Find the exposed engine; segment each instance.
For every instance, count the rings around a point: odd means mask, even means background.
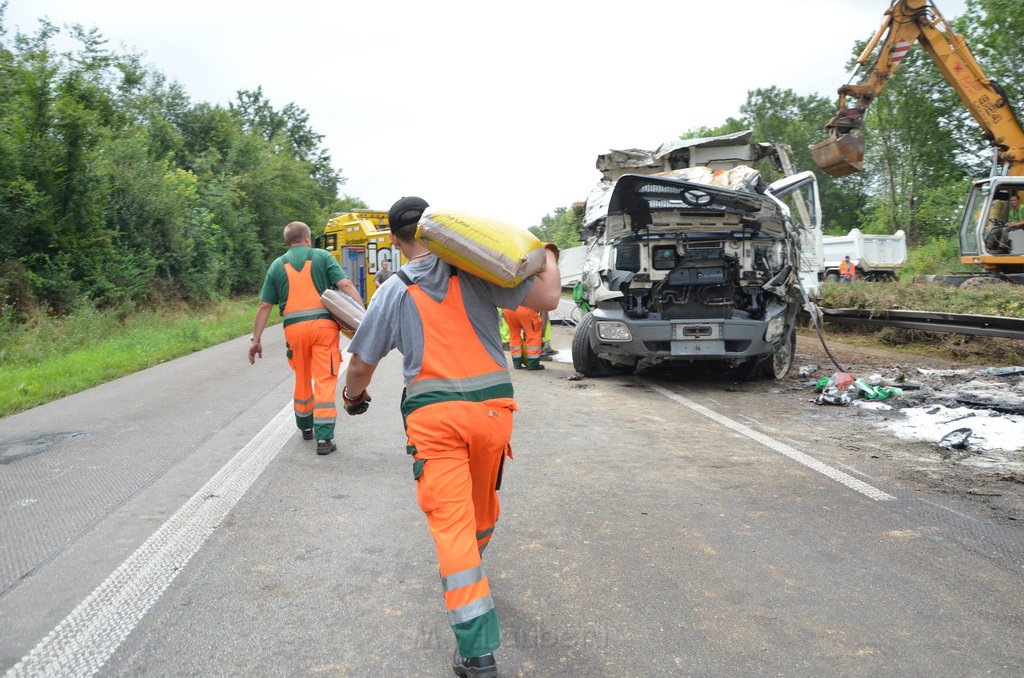
[[[731,319],[736,311],[750,319],[762,319],[773,294],[765,284],[789,270],[786,250],[776,241],[743,241],[726,243],[721,240],[689,240],[680,245],[676,239],[668,240],[663,237],[655,241],[649,240],[628,239],[615,245],[615,268],[617,272],[629,271],[631,276],[619,275],[618,288],[623,294],[619,301],[628,317],[668,320],[716,318]],[[608,280],[610,288],[616,281]]]

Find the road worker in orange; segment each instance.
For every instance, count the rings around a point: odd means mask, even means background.
[[[541,370],[546,369],[540,362],[543,346],[543,320],[540,313],[533,309],[525,306],[520,306],[515,309],[504,309],[503,314],[509,329],[509,343],[514,369]]]
[[[839,263],[839,277],[841,282],[852,282],[856,268],[848,255]]]
[[[388,215],[393,240],[409,262],[380,287],[348,349],[352,354],[343,391],[344,407],[349,414],[362,414],[370,406],[367,388],[379,361],[395,347],[402,353],[405,389],[401,405],[419,504],[435,542],[448,620],[458,643],[452,663],[456,675],[480,678],[498,675],[493,651],[501,645],[499,624],[481,554],[491,539],[499,513],[498,491],[505,459],[511,457],[512,415],[517,408],[494,308],[554,309],[558,302],[561,283],[554,246],[547,251],[545,269],[512,289],[500,287],[449,265],[428,251],[415,237],[417,223],[428,204],[422,198],[404,197],[393,205]]]
[[[360,299],[359,293],[342,268],[328,251],[312,248],[310,228],[303,222],[292,222],[284,228],[284,238],[288,251],[271,263],[264,280],[248,353],[249,362],[254,365],[256,356],[263,357],[261,338],[274,305],[279,305],[284,322],[288,361],[296,374],[293,398],[296,423],[305,440],[317,439],[317,454],[326,455],[337,449],[334,437],[337,414],[336,389],[341,360],[339,345],[339,326],[320,300],[320,294],[329,287],[334,287],[356,300]]]

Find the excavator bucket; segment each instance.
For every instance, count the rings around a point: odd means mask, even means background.
[[[810,147],[812,158],[816,165],[832,177],[841,177],[863,170],[864,140],[862,136],[847,133],[837,137],[830,137]]]

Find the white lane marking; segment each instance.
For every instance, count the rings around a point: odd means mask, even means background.
[[[881,501],[895,500],[894,497],[850,475],[823,463],[795,449],[773,439],[743,424],[724,416],[672,391],[657,385],[648,383],[649,388],[732,430],[774,450],[874,500]]]
[[[99,671],[111,656],[275,456],[294,432],[293,408],[290,403],[113,573],[81,603],[27,655],[7,672],[7,678],[27,676],[90,676]]]

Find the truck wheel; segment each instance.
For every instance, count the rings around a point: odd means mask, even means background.
[[[830,282],[839,283],[839,277],[838,273],[832,272],[826,273],[825,280],[826,282]]]
[[[590,378],[628,375],[633,373],[635,366],[612,363],[597,356],[591,347],[590,335],[594,330],[595,321],[592,315],[588,313],[582,319],[577,326],[573,337],[572,350],[573,365],[575,370],[584,376]]]
[[[785,378],[792,365],[795,354],[796,339],[795,328],[791,328],[784,336],[782,340],[772,353],[765,358],[762,368],[762,374],[766,379],[781,380]]]

